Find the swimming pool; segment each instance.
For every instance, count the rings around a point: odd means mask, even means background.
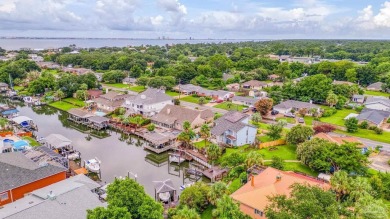
[[[102,117],[106,115],[106,113],[102,112],[96,111],[94,114],[98,116],[102,116]]]

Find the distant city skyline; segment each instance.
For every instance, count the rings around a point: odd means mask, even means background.
[[[209,39],[305,39],[309,38],[318,39],[390,39],[390,1],[378,0],[267,0],[260,1],[252,0],[205,0],[201,1],[189,0],[73,0],[0,0],[0,37],[75,37],[82,38],[86,37],[103,38],[139,38],[156,39],[164,37],[174,39]]]

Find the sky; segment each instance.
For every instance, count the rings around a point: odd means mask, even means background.
[[[105,38],[109,37],[128,38],[150,38],[154,39],[160,37],[205,39],[209,38],[220,39],[300,39],[312,38],[319,39],[390,39],[390,0],[244,0],[0,0],[0,36],[35,37],[94,37]]]

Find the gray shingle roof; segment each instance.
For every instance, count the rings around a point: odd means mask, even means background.
[[[373,123],[377,125],[378,125],[385,119],[389,118],[390,116],[390,112],[380,110],[368,109],[363,109],[361,113],[356,117],[359,121],[361,121],[365,120]]]
[[[136,96],[131,97],[126,100],[128,101],[135,104],[151,104],[163,102],[170,100],[172,100],[172,97],[171,97],[164,92],[163,90],[151,88],[148,88],[148,89],[141,93]]]
[[[86,111],[82,110],[78,108],[72,108],[74,109],[70,109],[68,112],[68,113],[77,117],[83,118],[87,118],[92,116],[94,115]]]
[[[45,139],[46,143],[56,148],[59,148],[67,146],[71,144],[72,142],[71,140],[62,135],[58,134],[50,134],[49,136],[45,137]]]
[[[300,108],[305,108],[309,109],[314,108],[320,108],[320,107],[314,104],[309,103],[300,101],[292,100],[288,100],[274,106],[274,108],[284,109],[295,108],[302,109]]]
[[[390,107],[390,99],[382,97],[373,97],[371,96],[367,98],[365,104],[366,105],[368,104],[379,103],[387,106]]]
[[[248,81],[244,83],[243,82],[243,86],[251,86],[255,87],[262,86],[266,86],[267,84],[266,82],[255,80],[252,80]]]
[[[32,192],[32,194],[5,206],[0,212],[0,218],[15,219],[22,219],[26,218],[33,219],[39,219],[43,218],[51,219],[86,218],[87,214],[87,209],[93,209],[100,206],[104,207],[107,205],[98,200],[98,196],[90,191],[100,186],[84,175],[78,175],[76,176],[62,181]],[[51,191],[55,198],[54,200],[49,199],[48,195]]]
[[[99,123],[108,122],[109,120],[108,118],[99,116],[94,116],[87,119],[90,120],[88,121],[95,123]]]
[[[5,191],[42,179],[58,173],[66,171],[66,169],[48,164],[43,166],[39,166],[39,165],[28,158],[21,152],[13,152],[11,153],[6,153],[0,154],[0,191]]]
[[[245,103],[251,103],[249,104],[253,105],[260,99],[256,99],[251,97],[238,96],[234,96],[232,99],[233,101],[237,101]]]
[[[204,119],[212,118],[213,117],[211,110],[205,110],[206,111],[211,111],[211,115],[209,112],[204,112],[202,116],[202,111],[195,110],[174,105],[166,105],[158,114],[154,115],[151,119],[153,121],[160,122],[166,124],[173,124],[176,122],[181,125],[184,121],[188,121],[191,123],[199,116]]]
[[[371,84],[368,86],[367,85],[367,89],[370,89],[381,90],[382,88],[383,83],[381,82],[378,82]]]
[[[250,126],[249,125],[242,122],[242,120],[243,120],[250,116],[236,111],[230,111],[215,121],[215,126],[211,129],[211,133],[214,135],[220,135],[224,133],[225,131],[230,130],[237,132],[246,126]]]

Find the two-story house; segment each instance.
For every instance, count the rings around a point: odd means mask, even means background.
[[[235,111],[230,111],[215,121],[215,126],[212,128],[211,133],[216,139],[218,143],[226,144],[234,146],[241,146],[247,144],[254,144],[257,131],[257,128],[249,124],[249,115],[245,114]]]
[[[142,114],[142,115],[150,117],[158,113],[167,105],[172,104],[172,99],[173,98],[166,94],[165,95],[165,91],[160,89],[148,88],[148,89],[141,93],[135,96],[132,96],[127,98],[122,106],[128,110],[128,112],[135,114]]]
[[[118,108],[119,107],[125,102],[125,98],[129,97],[131,95],[126,94],[122,94],[117,92],[111,91],[110,91],[103,95],[101,95],[97,98],[93,99],[93,102],[95,102],[97,106],[98,109],[101,110],[109,112],[111,112]]]

